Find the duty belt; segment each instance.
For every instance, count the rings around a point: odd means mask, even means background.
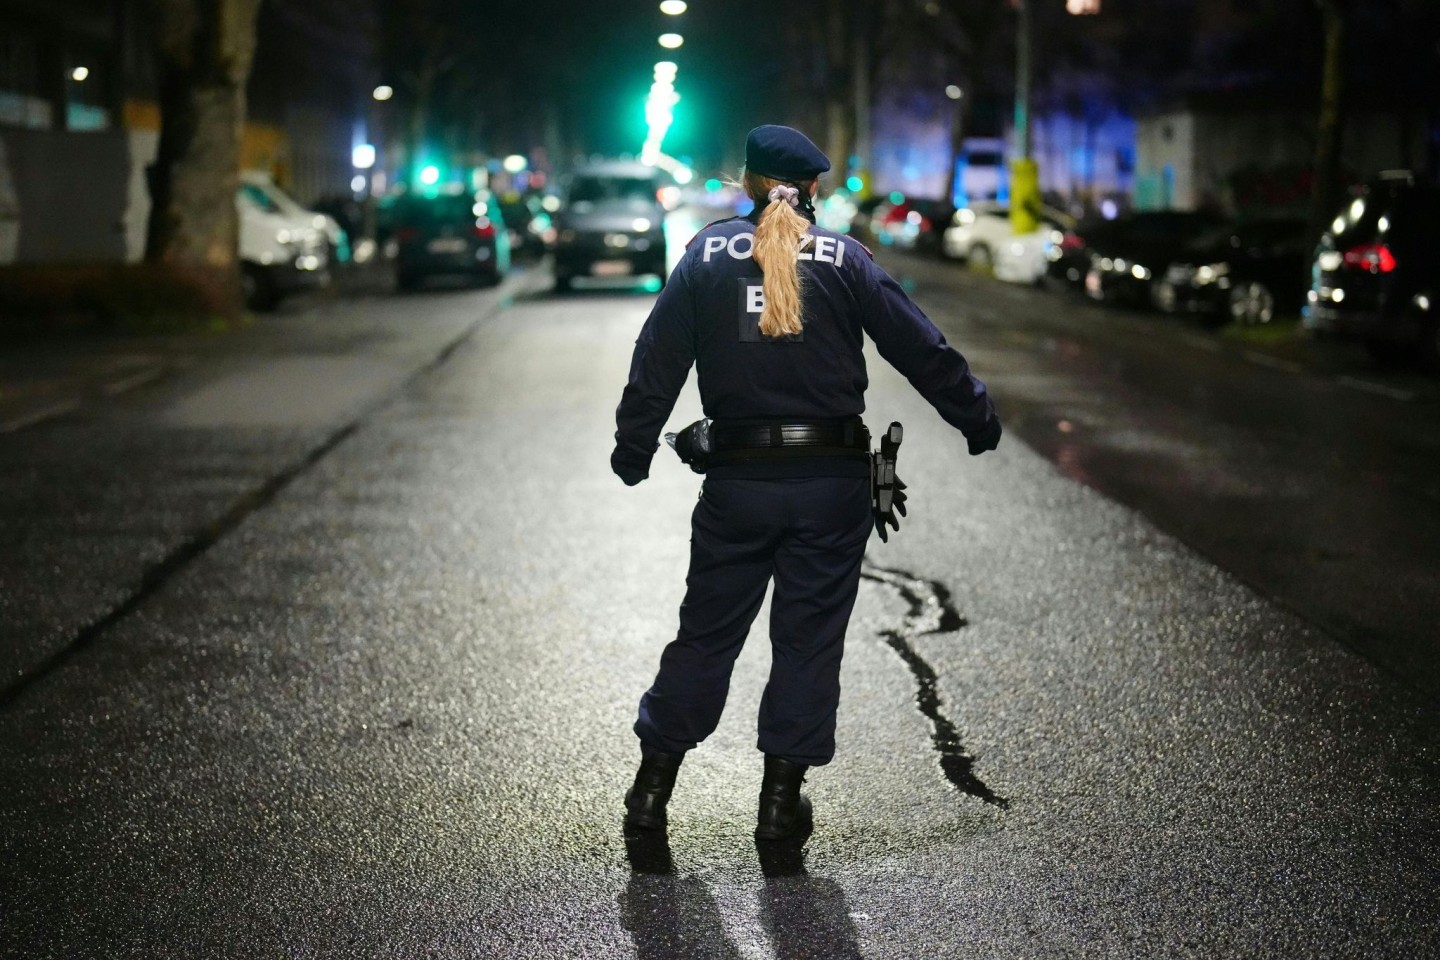
[[[854,457],[869,455],[870,435],[861,418],[854,417],[841,420],[741,420],[715,421],[711,428],[712,453],[709,459],[710,464],[756,459],[828,456]]]

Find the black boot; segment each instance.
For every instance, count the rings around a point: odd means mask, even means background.
[[[633,786],[627,793],[625,798],[626,814],[624,823],[627,828],[664,831],[667,826],[666,805],[670,797],[684,754],[672,754],[648,750],[643,758]]]
[[[766,754],[755,836],[756,840],[794,840],[807,838],[812,824],[811,802],[800,793],[807,766]]]

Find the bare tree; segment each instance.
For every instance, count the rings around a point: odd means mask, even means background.
[[[253,59],[259,0],[150,0],[160,81],[161,132],[157,158],[149,179],[152,201],[145,257],[149,262],[214,274],[215,281],[231,290],[226,299],[238,305],[238,215],[235,203],[242,131],[246,112],[245,87]]]

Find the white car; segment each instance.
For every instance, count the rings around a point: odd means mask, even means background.
[[[974,266],[999,268],[999,262],[1002,257],[1013,264],[1016,259],[1014,241],[1027,239],[1015,235],[1009,216],[1008,207],[996,201],[982,201],[957,210],[942,237],[942,248],[947,257],[966,260]],[[1059,211],[1046,207],[1041,211],[1042,225],[1038,233],[1027,236],[1035,242],[1023,243],[1027,253],[1033,253],[1037,246],[1043,256],[1045,240],[1056,226],[1069,222],[1071,218]]]
[[[995,261],[995,252],[1001,244],[1014,236],[1006,206],[994,201],[981,201],[955,211],[950,224],[942,234],[942,250],[947,257],[968,261],[977,266],[991,266]]]
[[[329,281],[330,259],[326,234],[315,225],[315,215],[306,210],[301,216],[285,210],[269,192],[243,179],[235,197],[240,219],[240,250],[243,292],[247,306],[257,310],[272,310],[288,293],[325,286]]]

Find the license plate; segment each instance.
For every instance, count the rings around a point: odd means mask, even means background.
[[[427,246],[428,252],[439,254],[451,254],[465,252],[467,245],[463,238],[445,238],[430,241]]]
[[[593,263],[591,271],[594,276],[623,276],[631,274],[633,265],[627,260],[604,260]]]

